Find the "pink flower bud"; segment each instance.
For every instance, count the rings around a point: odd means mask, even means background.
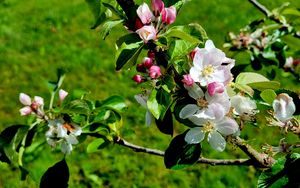
[[[32,111],[31,107],[27,106],[24,107],[19,110],[21,116],[24,116],[29,115],[33,112]]]
[[[195,56],[195,55],[200,49],[201,48],[197,47],[190,53],[190,58],[193,60]]]
[[[172,6],[168,8],[164,8],[162,12],[162,22],[167,24],[171,24],[175,21],[176,17],[176,8],[173,6]]]
[[[155,16],[157,16],[162,12],[164,8],[164,4],[162,0],[151,0],[152,9],[154,12]]]
[[[136,31],[137,34],[139,34],[140,38],[143,39],[144,43],[146,43],[150,40],[155,40],[156,38],[156,28],[155,30],[154,26],[150,25],[149,26],[147,25],[145,26],[144,26]]]
[[[68,92],[64,91],[66,90],[60,89],[59,92],[59,100],[62,102],[68,94]]]
[[[187,75],[183,75],[183,77],[182,82],[183,82],[185,86],[192,86],[194,83],[194,81],[189,74],[185,74]]]
[[[146,56],[143,60],[143,66],[148,69],[153,65],[152,60],[151,58],[147,57]]]
[[[143,3],[143,4],[139,6],[137,10],[137,14],[141,20],[143,24],[147,24],[151,23],[153,16],[153,15],[151,11],[146,3]]]
[[[19,96],[19,100],[23,105],[27,105],[27,106],[31,105],[31,98],[26,94],[22,93],[21,92]]]
[[[225,89],[224,85],[221,83],[215,82],[211,82],[213,83],[209,83],[207,87],[208,92],[210,96],[212,96],[216,93],[223,93]]]
[[[44,99],[42,97],[36,96],[35,95],[34,100],[33,102],[37,104],[39,106],[43,106],[44,104]]]
[[[150,50],[148,52],[148,57],[152,59],[156,58],[155,57],[155,52]]]
[[[161,71],[159,66],[154,65],[150,67],[149,70],[149,76],[153,79],[155,79],[159,77],[160,75],[161,77]]]
[[[137,83],[141,83],[145,80],[144,79],[141,75],[136,74],[138,75],[134,75],[132,79]]]

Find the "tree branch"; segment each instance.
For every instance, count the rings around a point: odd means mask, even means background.
[[[215,165],[238,165],[249,166],[253,165],[256,166],[257,164],[254,160],[250,159],[215,159],[199,158],[197,162],[197,163]],[[121,138],[119,138],[114,141],[114,143],[129,148],[136,152],[140,152],[163,157],[165,152],[160,150],[149,148],[144,147],[133,144]]]
[[[237,146],[253,160],[253,162],[255,162],[254,166],[266,167],[268,168],[272,166],[275,161],[275,159],[264,153],[260,153],[253,148],[248,144],[247,144],[245,140],[244,140],[239,137],[230,137],[229,135],[228,140],[230,141]]]

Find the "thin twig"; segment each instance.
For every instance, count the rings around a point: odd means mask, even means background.
[[[198,163],[214,165],[242,165],[246,166],[257,165],[252,159],[215,159],[199,158],[197,162]],[[129,148],[136,152],[140,152],[163,157],[164,155],[164,151],[159,150],[150,148],[148,148],[133,144],[123,139],[119,138],[114,141],[114,142],[119,145]]]
[[[272,16],[271,15],[271,12],[264,6],[257,1],[255,0],[249,0],[249,2],[255,6],[257,8],[264,14],[268,17]]]

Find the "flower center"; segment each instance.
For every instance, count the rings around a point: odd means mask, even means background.
[[[211,75],[214,71],[214,67],[211,65],[209,65],[205,67],[202,71],[202,75],[206,77],[207,76]]]
[[[197,98],[197,106],[201,107],[202,108],[207,108],[207,107],[209,103],[203,98],[199,98],[198,100]]]
[[[202,131],[205,132],[210,132],[214,130],[214,124],[211,122],[210,121],[206,122],[203,126]]]
[[[74,131],[75,129],[76,128],[72,125],[68,123],[64,123],[63,126],[67,131],[68,134]]]

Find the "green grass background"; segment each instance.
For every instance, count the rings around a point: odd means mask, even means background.
[[[144,126],[144,109],[138,106],[133,96],[141,91],[131,79],[135,71],[127,71],[115,72],[114,58],[115,50],[114,41],[127,31],[119,26],[104,42],[100,37],[99,30],[89,30],[93,22],[93,17],[84,0],[63,1],[59,0],[30,0],[26,1],[8,0],[0,0],[0,131],[9,125],[26,122],[26,118],[18,116],[21,105],[18,100],[19,93],[24,92],[33,96],[38,95],[49,100],[49,95],[46,85],[47,80],[56,80],[56,69],[62,67],[68,70],[63,88],[68,91],[76,89],[82,89],[90,92],[89,97],[95,99],[102,99],[115,94],[123,96],[130,106],[124,115],[124,127],[122,131],[124,138],[134,143],[163,150],[167,148],[171,138],[159,133],[154,125],[150,127]],[[93,154],[86,154],[84,144],[80,144],[67,159],[70,169],[71,177],[69,183],[70,187],[171,187],[218,187],[256,187],[258,173],[253,167],[225,167],[205,165],[199,165],[183,170],[176,171],[165,169],[162,158],[139,153],[135,153],[126,148],[114,145]],[[221,48],[228,31],[237,31],[252,20],[264,16],[246,0],[213,0],[209,1],[195,0],[188,3],[179,14],[176,23],[178,25],[196,22],[202,25],[217,47]],[[62,158],[62,153],[52,150],[48,146],[46,150],[38,151],[40,156],[35,159],[28,159],[25,167],[31,170],[30,177],[21,183],[19,169],[0,163],[0,187],[38,187],[40,177],[46,169]],[[264,130],[249,126],[249,136],[254,145],[263,141],[276,144],[277,140],[271,137],[276,133],[276,129],[268,129],[268,135],[256,136]],[[243,157],[236,147],[227,146],[227,152],[221,153],[211,152],[209,147],[203,150],[203,155],[218,158],[227,158]],[[265,0],[260,1],[271,9],[285,2],[280,0]],[[292,6],[300,7],[300,2],[296,0],[291,0]]]

